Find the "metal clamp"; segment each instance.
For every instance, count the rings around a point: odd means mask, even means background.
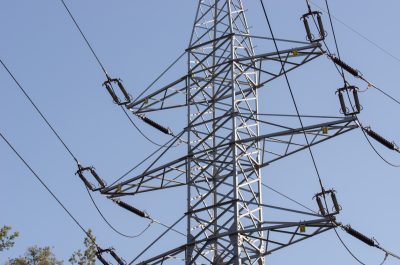
[[[335,215],[339,213],[342,209],[342,208],[339,204],[335,192],[336,194],[336,191],[332,189],[331,190],[327,190],[316,194],[314,197],[316,199],[321,215],[325,216],[330,215]],[[328,209],[326,209],[323,203],[323,199],[325,202],[326,195],[329,195],[332,201],[332,202],[333,205],[331,213]]]
[[[348,86],[347,84],[343,87],[338,89],[336,92],[338,95],[341,108],[341,113],[345,115],[346,116],[353,116],[360,113],[362,109],[362,107],[359,100],[358,93],[358,88],[354,86]],[[344,92],[346,93],[351,92],[353,96],[354,106],[353,105],[350,99],[351,109],[347,108],[343,94]]]
[[[307,35],[307,40],[308,40],[312,43],[318,42],[324,40],[327,34],[325,31],[321,15],[322,13],[318,11],[311,11],[305,14],[301,17],[303,21]],[[319,37],[317,38],[312,34],[310,26],[308,20],[310,19],[315,20],[315,17],[317,21],[316,25],[318,32]]]
[[[114,103],[120,105],[125,105],[130,103],[132,99],[132,98],[128,93],[124,87],[122,83],[121,79],[114,79],[108,78],[103,84],[103,86],[105,86],[107,90],[113,99]],[[122,101],[121,100],[117,95],[113,87],[113,84],[116,84],[126,100]]]
[[[77,174],[80,178],[88,188],[92,191],[98,191],[104,189],[106,185],[105,183],[99,176],[96,172],[94,167],[82,167],[79,163],[78,165],[78,169],[75,174],[76,176]],[[90,173],[95,180],[97,181],[98,185],[96,188],[84,175],[85,172],[90,172]]]

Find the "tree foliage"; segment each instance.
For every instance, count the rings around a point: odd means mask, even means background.
[[[58,260],[53,253],[51,248],[49,247],[43,247],[33,246],[28,248],[24,256],[21,256],[17,258],[13,259],[9,259],[6,265],[62,265],[63,261]]]
[[[89,228],[88,233],[89,234],[85,237],[84,242],[85,249],[83,252],[80,249],[74,252],[68,261],[72,264],[85,265],[95,265],[96,261],[96,251],[97,253],[96,239],[93,235],[91,230]]]
[[[17,232],[13,232],[11,235],[10,232],[12,228],[9,226],[3,226],[0,230],[0,252],[7,250],[13,247],[15,243],[15,239],[19,236],[19,233]]]
[[[57,259],[53,252],[51,248],[47,246],[45,247],[33,246],[28,248],[24,255],[16,258],[10,259],[4,264],[9,265],[63,265],[63,261]],[[84,245],[85,249],[83,251],[79,249],[73,253],[69,260],[70,264],[85,265],[96,265],[96,256],[97,250],[96,239],[93,235],[91,230],[89,228],[87,235],[84,240]],[[0,251],[7,250],[13,247],[15,243],[15,239],[19,236],[18,232],[11,233],[11,227],[7,226],[3,226],[0,230]]]

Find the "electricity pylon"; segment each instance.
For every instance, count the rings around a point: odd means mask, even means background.
[[[165,133],[171,132],[147,118],[153,112],[176,108],[187,108],[187,126],[169,145],[163,155],[186,134],[187,154],[163,166],[151,166],[139,175],[101,190],[103,194],[115,198],[183,186],[187,186],[187,242],[139,264],[175,264],[181,259],[186,264],[265,264],[265,256],[283,248],[336,227],[332,222],[335,214],[314,214],[266,204],[263,202],[261,169],[278,160],[357,128],[354,117],[339,118],[297,128],[265,120],[259,116],[258,92],[270,82],[324,54],[319,41],[299,42],[279,39],[279,43],[300,46],[283,50],[256,53],[253,42],[256,37],[259,42],[272,42],[271,38],[252,36],[249,29],[242,0],[199,0],[197,13],[187,53],[188,67],[186,75],[152,93],[123,105],[134,114]],[[263,216],[266,208],[292,214],[291,220],[274,221],[272,216]],[[269,125],[268,134],[260,134],[260,127]],[[305,141],[305,134],[309,140]]]

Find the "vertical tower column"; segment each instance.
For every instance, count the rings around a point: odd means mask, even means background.
[[[263,264],[263,259],[258,256],[264,252],[263,234],[259,229],[263,221],[261,202],[260,148],[258,141],[242,141],[259,135],[257,90],[259,73],[254,70],[255,63],[247,60],[245,65],[241,63],[241,58],[248,58],[255,55],[243,7],[241,0],[200,0],[188,52],[188,148],[190,157],[187,167],[188,197],[188,209],[187,214],[189,247],[186,254],[186,264]],[[254,228],[254,233],[247,233],[245,237],[239,233],[244,229],[250,230]]]

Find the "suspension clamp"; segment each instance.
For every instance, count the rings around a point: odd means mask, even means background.
[[[79,163],[78,165],[78,169],[75,174],[76,176],[77,174],[87,187],[88,188],[92,191],[98,191],[104,189],[106,186],[105,182],[102,180],[96,172],[94,167],[82,167]],[[85,172],[89,172],[93,178],[97,181],[98,185],[96,186],[91,183],[85,176]]]
[[[110,265],[110,263],[105,260],[102,255],[102,254],[106,253],[110,254],[113,259],[120,265],[125,265],[126,263],[125,261],[116,254],[114,249],[112,248],[104,249],[104,250],[99,247],[97,249],[96,255],[97,257],[103,265]]]
[[[115,104],[121,105],[125,105],[130,103],[132,99],[131,95],[128,94],[122,83],[121,79],[114,79],[108,78],[103,84],[111,96]],[[117,85],[119,89],[124,97],[124,101],[121,101],[121,100],[117,95],[115,92],[114,86],[112,85]]]
[[[345,83],[345,87],[339,88],[336,92],[338,95],[341,108],[341,113],[345,115],[346,116],[353,116],[360,113],[362,109],[362,107],[359,100],[358,92],[358,88],[354,86],[350,86],[346,84]],[[348,100],[351,107],[351,111],[348,107],[347,108],[346,101],[343,94],[351,92],[353,96],[353,101],[349,98]]]
[[[313,197],[316,198],[316,199],[321,215],[325,216],[330,215],[334,215],[339,214],[339,213],[342,209],[342,208],[339,204],[336,195],[336,191],[332,189],[330,190],[325,190],[322,192],[318,193]],[[330,213],[329,209],[324,208],[330,206],[328,205],[324,205],[324,203],[322,203],[326,201],[327,194],[331,199],[332,210]]]
[[[307,36],[306,39],[312,43],[323,41],[327,35],[326,31],[325,31],[321,16],[322,13],[318,11],[311,11],[311,9],[308,13],[304,14],[301,18],[303,21],[305,28]],[[316,18],[316,30],[318,35],[317,39],[314,34],[312,32],[311,27],[310,29],[309,19],[313,20],[314,22]]]

